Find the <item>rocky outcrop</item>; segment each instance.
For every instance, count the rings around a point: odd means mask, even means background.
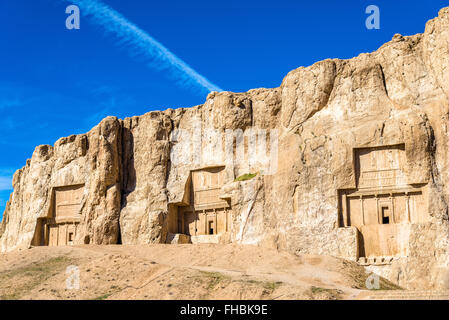
[[[361,55],[349,60],[325,60],[306,68],[298,68],[287,75],[279,88],[250,90],[246,93],[212,92],[204,104],[191,108],[150,112],[146,115],[124,119],[107,118],[87,134],[60,139],[54,146],[39,146],[25,167],[14,175],[14,191],[6,208],[0,231],[0,241],[2,252],[37,244],[39,219],[51,216],[55,188],[73,185],[84,185],[79,222],[74,243],[123,244],[163,243],[179,237],[170,236],[170,217],[176,213],[177,206],[185,206],[192,170],[224,166],[226,181],[221,190],[221,198],[228,199],[233,212],[228,241],[286,249],[294,253],[325,254],[356,260],[363,255],[363,245],[367,245],[367,235],[353,226],[344,213],[346,190],[358,190],[361,177],[356,150],[377,150],[384,147],[389,157],[397,153],[405,156],[389,173],[399,171],[404,180],[402,185],[422,193],[423,205],[416,205],[420,215],[410,221],[410,214],[414,209],[408,207],[409,220],[404,231],[387,240],[387,247],[400,238],[402,251],[396,258],[366,267],[408,288],[449,288],[449,283],[448,160],[449,94],[449,7],[440,11],[438,17],[428,22],[424,33],[412,36],[397,35],[375,52]],[[268,170],[265,163],[250,160],[247,155],[252,144],[251,134],[255,129],[270,133],[269,143],[272,161]],[[249,173],[258,173],[255,177],[241,181],[236,178]],[[248,137],[241,140],[243,153],[239,153],[239,133]],[[372,195],[377,199],[382,187]],[[229,142],[227,133],[237,139]],[[404,191],[408,206],[409,191]],[[378,174],[380,185],[384,176]]]
[[[26,166],[15,173],[13,180],[14,191],[7,205],[2,224],[3,233],[0,241],[2,252],[31,245],[37,236],[36,227],[39,219],[47,217],[51,210],[54,199],[53,192],[55,188],[63,186],[84,185],[84,192],[82,196],[80,208],[81,219],[75,242],[80,243],[109,244],[117,243],[119,231],[121,164],[121,125],[119,120],[109,116],[87,134],[58,139],[54,146],[44,145],[36,148],[31,159],[27,161]]]

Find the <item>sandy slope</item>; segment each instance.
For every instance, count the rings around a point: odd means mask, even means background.
[[[0,299],[352,299],[367,295],[362,289],[367,275],[362,268],[354,263],[326,256],[296,256],[285,252],[254,246],[232,245],[151,245],[129,246],[94,246],[57,247],[39,247],[0,255]],[[66,267],[74,264],[80,269],[80,290],[66,290]],[[382,281],[383,287],[389,287],[387,283]]]

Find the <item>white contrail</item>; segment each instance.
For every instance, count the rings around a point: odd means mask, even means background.
[[[120,40],[119,44],[126,45],[130,55],[142,57],[148,66],[159,70],[167,70],[170,77],[183,87],[192,87],[202,92],[219,91],[224,91],[199,74],[155,39],[137,26],[128,20],[122,15],[107,5],[97,0],[71,0],[70,3],[77,5],[80,9],[81,14],[90,17],[91,22],[103,28],[106,33],[110,33],[114,35]]]
[[[0,191],[11,190],[12,190],[12,177],[8,176],[0,176]]]

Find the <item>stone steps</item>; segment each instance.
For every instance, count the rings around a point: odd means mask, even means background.
[[[378,290],[380,291],[369,292],[361,298],[364,300],[449,300],[449,291],[430,291],[396,290]]]

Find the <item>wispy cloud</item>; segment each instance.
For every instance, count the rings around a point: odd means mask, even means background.
[[[33,101],[29,97],[25,97],[23,90],[19,90],[15,85],[7,84],[2,82],[0,85],[0,110],[12,108],[22,107],[28,104]]]
[[[0,191],[10,190],[14,189],[12,187],[12,177],[10,176],[0,176]]]
[[[95,113],[94,113],[87,118],[85,119],[84,123],[86,124],[87,128],[91,128],[100,123],[100,121],[110,115],[114,115],[113,114],[110,110],[110,108],[105,108],[101,110]]]
[[[13,189],[12,184],[12,174],[13,170],[10,169],[0,168],[0,222],[2,221],[3,217],[4,210],[7,202],[9,198],[9,196]]]
[[[23,105],[23,101],[20,100],[16,98],[12,99],[5,99],[0,101],[0,109],[15,107],[22,105]]]
[[[0,190],[0,223],[2,220],[4,211],[8,200],[9,200],[12,187],[6,190]]]
[[[162,71],[167,71],[169,76],[180,86],[189,88],[202,93],[212,91],[224,91],[203,76],[199,74],[150,35],[131,22],[118,12],[100,1],[96,0],[70,0],[70,3],[78,5],[80,8],[81,14],[87,16],[93,24],[100,26],[107,34],[112,34],[119,40],[118,44],[124,47],[133,56],[142,58],[148,67]]]

